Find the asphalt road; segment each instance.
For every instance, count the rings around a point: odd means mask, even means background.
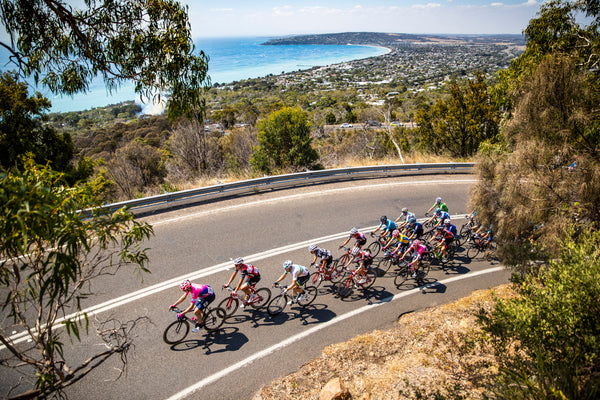
[[[269,286],[282,272],[281,263],[288,258],[307,266],[313,258],[306,249],[313,241],[339,255],[337,249],[352,226],[374,227],[382,214],[395,219],[406,206],[421,218],[437,196],[442,196],[454,216],[466,213],[468,191],[475,181],[472,175],[424,176],[357,181],[270,192],[187,208],[142,218],[154,226],[155,236],[148,244],[151,274],[144,276],[143,282],[127,271],[99,280],[92,289],[98,294],[86,302],[92,321],[111,317],[123,321],[146,315],[152,322],[139,326],[133,351],[129,353],[126,374],[115,380],[121,373],[119,360],[110,360],[66,392],[71,399],[233,399],[249,399],[262,385],[296,370],[305,362],[320,355],[324,346],[348,339],[361,333],[393,326],[400,314],[445,303],[464,296],[477,289],[488,288],[508,281],[509,273],[498,265],[459,256],[449,270],[432,269],[426,286],[398,290],[393,284],[393,276],[380,277],[366,295],[358,292],[343,300],[334,295],[327,284],[321,286],[316,301],[305,310],[294,305],[275,318],[262,311],[239,310],[217,334],[192,333],[180,345],[168,346],[162,340],[163,330],[175,317],[167,308],[181,295],[177,284],[186,277],[197,283],[207,283],[217,290],[215,305],[227,295],[218,288],[227,281],[232,271],[231,259],[239,256],[259,267],[263,278],[258,287]],[[68,356],[81,361],[101,349],[101,342],[92,336],[79,343],[66,343]],[[18,376],[0,368],[0,391],[2,395]],[[458,228],[464,222],[457,219]]]

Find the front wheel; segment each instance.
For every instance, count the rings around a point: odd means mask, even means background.
[[[257,290],[256,291],[256,295],[260,297],[259,298],[251,303],[251,307],[258,310],[266,306],[268,303],[271,297],[271,293],[270,289],[266,288],[261,288]]]
[[[287,301],[288,301],[287,297],[284,293],[274,297],[270,302],[267,307],[267,311],[269,315],[274,316],[279,314],[284,310],[287,305]]]
[[[229,297],[223,300],[219,303],[218,307],[223,309],[226,313],[227,317],[229,317],[233,315],[237,310],[239,306],[239,299],[235,297],[231,296],[229,296]]]
[[[304,299],[302,300],[298,300],[298,304],[303,307],[306,307],[312,303],[316,298],[318,293],[318,289],[314,286],[303,287],[304,293]]]
[[[467,251],[467,257],[472,260],[473,259],[478,255],[480,251],[479,246],[475,243],[473,243],[469,249]]]
[[[337,283],[337,292],[340,297],[341,298],[345,298],[349,296],[352,292],[353,290],[353,286],[352,277],[347,275],[342,280]]]
[[[203,319],[203,323],[204,327],[208,332],[212,332],[218,330],[222,326],[224,322],[227,317],[227,312],[222,308],[218,307],[205,312]]]
[[[392,258],[383,258],[378,264],[377,268],[380,272],[380,275],[383,276],[388,272],[392,265],[393,265],[394,261]]]
[[[189,332],[190,328],[189,322],[186,320],[176,320],[167,326],[163,334],[163,339],[165,343],[170,344],[176,344],[184,340]]]
[[[322,282],[324,278],[324,274],[319,271],[313,273],[310,279],[311,283],[316,287],[318,288]]]
[[[381,249],[381,244],[378,238],[377,240],[371,243],[367,248],[368,252],[369,251],[373,258],[375,258],[379,253]]]
[[[376,271],[374,269],[370,268],[366,270],[366,280],[365,282],[360,284],[362,290],[365,290],[371,287],[374,283],[376,279],[377,275]]]
[[[402,265],[396,276],[394,280],[394,285],[398,288],[400,288],[408,279],[410,275],[410,270],[408,266],[408,264],[403,264],[405,265]]]

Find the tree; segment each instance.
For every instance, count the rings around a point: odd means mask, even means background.
[[[478,149],[481,142],[488,140],[493,141],[499,131],[500,110],[488,92],[488,88],[483,75],[479,72],[474,80],[469,80],[463,87],[454,79],[449,85],[450,96],[446,99],[439,100],[432,106],[420,107],[415,118],[418,126],[417,130],[421,146],[437,153],[448,153],[454,157],[471,157]]]
[[[10,392],[3,395],[12,396],[17,392],[19,398],[42,398],[54,393],[60,395],[65,388],[81,379],[92,370],[113,356],[118,354],[125,365],[128,351],[131,347],[133,330],[143,319],[121,323],[115,320],[99,322],[95,329],[106,346],[85,361],[73,363],[68,357],[63,344],[66,339],[79,340],[88,329],[89,320],[81,308],[81,301],[90,295],[90,282],[101,276],[114,275],[124,266],[134,266],[137,273],[146,272],[147,254],[140,244],[151,236],[152,228],[146,223],[137,222],[124,208],[109,214],[100,209],[96,198],[98,187],[91,183],[69,188],[63,184],[61,175],[46,168],[39,168],[30,160],[22,173],[0,174],[0,261],[0,278],[3,296],[0,302],[5,319],[0,329],[0,342],[6,347],[0,360],[1,367],[15,369],[22,378],[10,383]],[[31,343],[15,341],[12,331],[22,329]],[[86,209],[87,216],[81,214]]]
[[[392,143],[399,157],[402,164],[404,164],[404,160],[401,148],[394,136],[391,123],[392,123],[392,116],[394,108],[395,108],[401,105],[401,100],[396,97],[390,97],[392,98],[387,98],[381,112],[381,116],[383,117],[385,126],[385,131],[389,139]]]
[[[130,79],[135,82],[135,91],[145,98],[160,102],[165,94],[168,98],[168,114],[173,117],[183,115],[192,118],[194,108],[202,106],[201,90],[207,82],[207,56],[201,51],[196,53],[191,38],[191,30],[186,9],[174,0],[114,0],[85,0],[85,8],[77,9],[64,0],[0,0],[0,18],[10,38],[10,43],[0,42],[11,54],[11,61],[23,77],[33,77],[36,82],[40,82],[54,93],[71,95],[87,91],[91,82],[99,73],[111,91]]]
[[[307,114],[299,108],[285,107],[272,113],[267,118],[258,122],[258,138],[259,144],[252,155],[252,163],[255,167],[264,172],[270,172],[273,168],[282,169],[291,167],[295,169],[311,167],[319,157],[317,152],[311,147],[310,126]]]
[[[498,301],[491,311],[480,311],[479,320],[485,334],[484,341],[493,345],[500,372],[492,390],[496,399],[598,399],[600,388],[600,328],[598,316],[600,312],[600,252],[600,233],[587,230],[575,240],[569,239],[561,246],[560,259],[551,262],[536,275],[530,275],[522,284],[517,286],[518,296],[507,300]]]
[[[484,147],[478,166],[480,181],[472,191],[471,204],[485,221],[494,225],[500,252],[507,264],[528,268],[531,261],[543,261],[556,258],[563,242],[571,232],[565,228],[572,224],[597,227],[600,222],[600,119],[596,108],[600,101],[600,84],[597,68],[589,68],[597,63],[597,56],[588,54],[583,47],[600,41],[600,33],[592,34],[593,29],[577,25],[572,17],[573,6],[567,3],[554,2],[541,8],[539,17],[531,21],[526,31],[534,37],[523,55],[514,63],[503,77],[511,107],[498,145]],[[575,161],[577,168],[568,168]],[[552,41],[544,44],[543,40]]]
[[[18,81],[15,73],[7,72],[0,75],[0,168],[22,167],[24,158],[28,152],[38,164],[44,164],[49,163],[52,168],[58,171],[66,172],[72,169],[71,163],[74,151],[74,147],[70,135],[67,133],[60,135],[52,128],[44,125],[44,111],[50,107],[50,102],[38,92],[32,96],[28,96],[28,84]]]

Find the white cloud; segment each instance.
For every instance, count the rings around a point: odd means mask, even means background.
[[[430,9],[442,7],[440,3],[428,3],[424,5],[422,4],[416,4],[412,6],[412,8],[421,9]]]
[[[212,8],[214,9],[210,9],[209,12],[232,12],[233,10],[233,8]]]
[[[491,6],[494,7],[500,7],[504,6],[504,4],[499,2],[495,3],[491,3]]]

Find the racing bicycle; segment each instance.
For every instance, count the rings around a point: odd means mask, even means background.
[[[250,299],[246,301],[239,297],[240,296],[239,292],[235,294],[233,289],[229,286],[225,287],[229,292],[229,296],[220,302],[218,306],[226,311],[227,317],[231,317],[237,310],[241,301],[246,305],[250,305],[253,309],[259,310],[267,305],[271,297],[271,293],[270,289],[266,288],[255,289],[253,285],[248,285],[251,292]]]
[[[306,307],[311,304],[316,298],[319,290],[314,286],[304,286],[302,287],[304,291],[302,294],[295,296],[287,292],[287,286],[278,284],[274,287],[281,289],[281,293],[273,298],[267,307],[267,311],[269,315],[274,316],[280,314],[286,307],[290,303],[297,303],[302,307]]]
[[[356,270],[352,269],[346,269],[345,273],[341,280],[336,284],[337,292],[340,298],[344,298],[350,295],[354,288],[365,290],[369,288],[374,284],[377,274],[375,270],[367,266],[365,276],[358,276]]]
[[[400,260],[399,266],[399,270],[394,280],[394,285],[399,289],[409,278],[414,278],[417,283],[423,283],[424,279],[428,274],[430,270],[430,259],[428,253],[424,253],[422,257],[419,267],[414,271],[412,269],[414,261],[410,262],[406,260]]]
[[[196,323],[185,315],[184,314],[181,318],[179,318],[168,325],[164,331],[163,336],[164,342],[168,344],[177,344],[184,340],[190,331],[190,325]],[[224,323],[226,316],[226,311],[219,307],[218,307],[207,310],[209,311],[202,310],[203,316],[202,327],[209,332],[213,332],[219,329]],[[170,309],[178,314],[183,311],[175,307],[175,308]]]

